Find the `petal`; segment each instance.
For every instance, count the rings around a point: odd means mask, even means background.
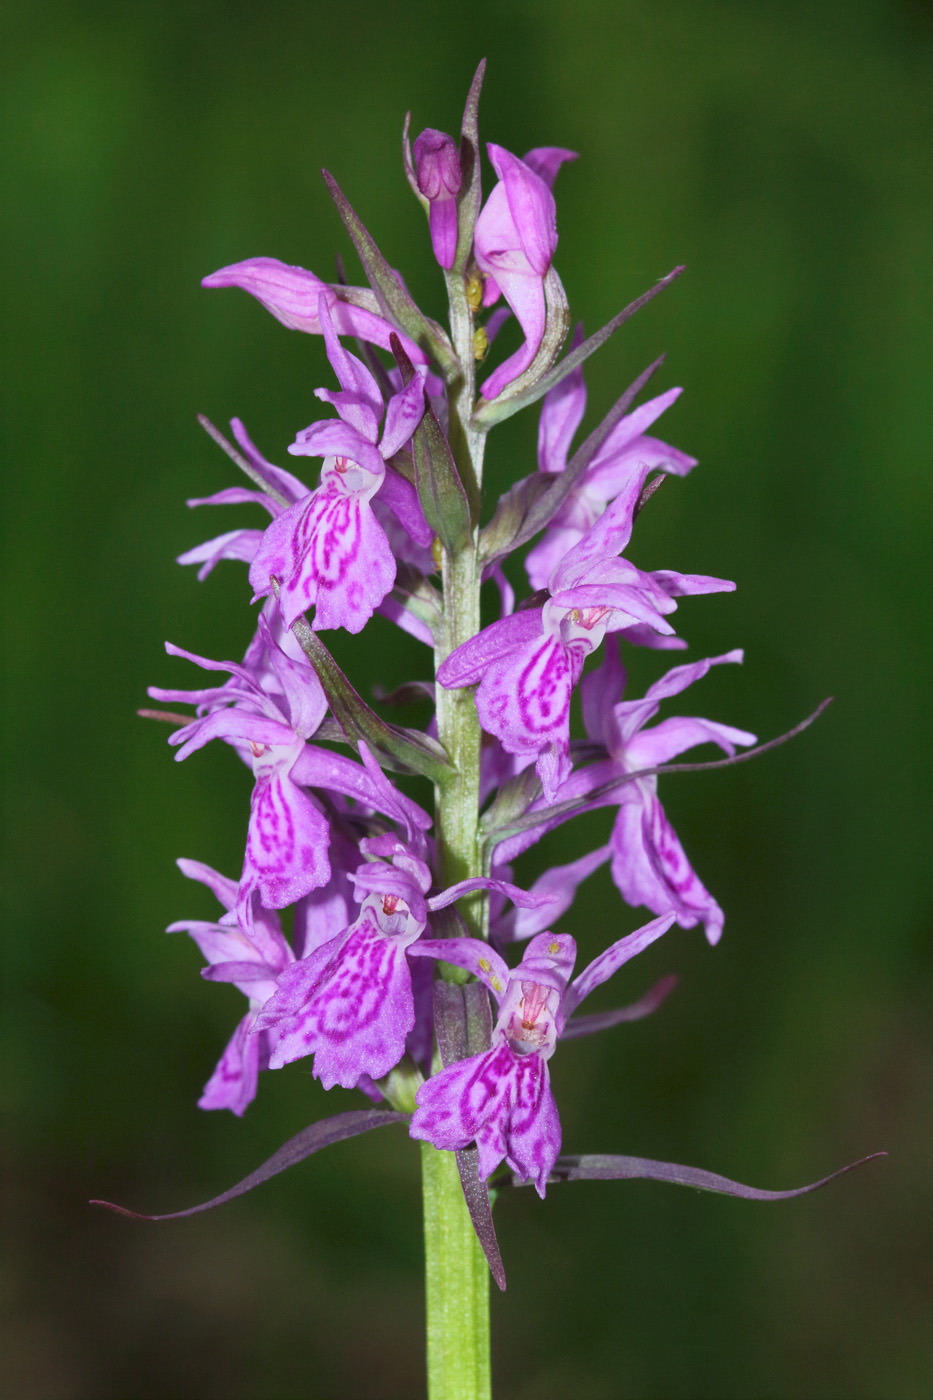
[[[238,1025],[198,1102],[198,1107],[208,1110],[228,1109],[241,1117],[256,1096],[261,1045],[259,1036],[250,1034],[256,1013],[249,1012]]]
[[[288,655],[278,644],[265,618],[260,616],[259,631],[266,645],[266,657],[273,676],[283,697],[293,733],[302,739],[308,739],[315,734],[327,712],[328,704],[325,693],[316,673],[300,652],[300,659]]]
[[[549,743],[566,743],[568,738],[570,697],[582,663],[557,637],[544,635],[535,642],[501,658],[488,667],[476,694],[476,705],[482,727],[499,738],[509,753],[536,752]]]
[[[539,469],[544,472],[560,472],[565,468],[571,442],[585,412],[586,394],[582,365],[568,375],[545,395],[539,421],[537,452]],[[582,327],[578,327],[571,349],[580,343]]]
[[[575,526],[551,526],[545,532],[541,539],[526,555],[525,566],[530,585],[536,592],[546,588],[549,579],[566,555],[581,540],[584,530]]]
[[[332,870],[331,879],[324,885],[304,896],[296,903],[295,910],[294,940],[296,952],[299,958],[307,958],[310,954],[329,942],[349,926],[353,918],[350,887],[343,872],[334,869],[333,847],[330,851]]]
[[[500,181],[493,188],[478,216],[474,232],[474,253],[479,268],[486,276],[483,299],[483,306],[489,307],[499,296],[498,274],[500,268],[533,272],[522,247],[521,239],[511,211],[504,183]]]
[[[672,912],[661,916],[614,943],[587,966],[573,982],[563,1000],[561,1011],[563,1019],[569,1016],[588,994],[614,974],[619,968],[665,933],[676,919]]]
[[[735,591],[736,587],[735,582],[714,577],[698,575],[687,575],[668,570],[652,571],[652,577],[669,596],[673,597]]]
[[[673,913],[680,927],[691,928],[701,921],[705,923],[707,940],[712,944],[718,942],[724,921],[721,909],[696,875],[655,794],[645,791],[645,784],[638,783],[640,801],[625,802],[620,806],[610,841],[613,853],[611,869],[612,877],[627,903],[635,907],[643,905],[660,915]]]
[[[646,433],[648,428],[679,398],[683,391],[681,387],[674,387],[640,405],[620,419],[594,457],[590,468],[604,465],[626,450]]]
[[[552,893],[541,891],[533,893],[504,880],[481,876],[468,878],[456,883],[428,901],[428,908],[434,911],[447,907],[463,895],[479,889],[494,890],[508,899],[519,908],[539,910],[546,905],[551,911],[557,902],[556,898]]]
[[[455,259],[457,242],[457,204],[453,198],[432,200],[429,213],[429,227],[434,255],[441,268],[450,269]]]
[[[512,975],[513,979],[532,981],[552,989],[563,995],[572,972],[576,957],[576,942],[571,935],[544,932],[535,936],[525,948],[521,963]]]
[[[595,460],[583,475],[581,486],[591,498],[608,502],[623,488],[629,476],[638,464],[643,464],[650,470],[658,470],[683,477],[697,464],[697,460],[659,440],[648,436],[643,436],[636,439],[623,450],[608,460]]]
[[[559,735],[552,738],[538,753],[536,761],[536,771],[541,784],[544,796],[547,801],[553,801],[559,788],[570,776],[572,769],[569,753],[569,738],[565,735]]]
[[[187,878],[196,880],[204,884],[210,889],[224,909],[228,911],[234,907],[236,896],[236,882],[230,878],[223,876],[204,863],[180,857],[176,862],[180,870]]]
[[[430,884],[430,874],[425,864],[419,860],[409,858],[407,870],[402,863],[390,865],[382,861],[368,861],[361,865],[351,877],[356,891],[356,898],[361,904],[367,895],[392,896],[402,900],[408,907],[408,929],[403,935],[396,926],[391,929],[395,941],[406,945],[419,935],[426,922],[427,910],[421,886]],[[390,931],[383,926],[383,933]]]
[[[555,924],[572,904],[579,884],[610,858],[610,847],[606,845],[568,864],[553,867],[547,871],[533,884],[531,894],[556,895],[556,901],[537,909],[517,909],[514,915],[509,917],[507,936],[515,940],[523,940],[541,932],[550,924]],[[497,922],[496,935],[502,937],[504,920]]]
[[[416,375],[407,385],[390,398],[386,410],[386,418],[380,450],[383,457],[389,459],[409,440],[423,417],[425,410],[425,380],[423,375]]]
[[[481,385],[481,394],[485,400],[493,399],[531,364],[542,342],[546,324],[546,303],[543,278],[522,271],[510,272],[498,270],[496,274],[501,291],[518,320],[525,337],[523,345],[498,367]]]
[[[442,939],[420,939],[408,948],[409,957],[428,957],[451,963],[467,970],[484,983],[500,1002],[507,988],[511,974],[503,958],[483,940],[468,938],[446,938]]]
[[[438,129],[428,128],[421,132],[414,142],[413,152],[414,162],[417,172],[417,186],[421,194],[432,201],[456,195],[461,187],[462,175],[457,148],[453,138]]]
[[[316,397],[336,407],[340,417],[370,443],[376,441],[384,407],[382,395],[374,377],[366,366],[340,344],[329,309],[330,304],[336,304],[335,299],[322,294],[319,299],[319,317],[325,342],[328,359],[341,386],[340,392],[321,389],[315,391]]]
[[[642,464],[631,475],[620,493],[574,548],[570,550],[555,572],[549,585],[553,594],[580,581],[589,568],[597,561],[620,554],[631,538],[635,509],[649,468]]]
[[[715,665],[732,663],[741,664],[745,656],[741,649],[734,649],[725,654],[672,668],[646,691],[646,697],[658,701],[680,693],[706,675],[710,668]]]
[[[552,189],[557,173],[563,163],[578,160],[578,153],[564,148],[550,147],[541,147],[530,150],[522,159],[524,164],[536,174]]]
[[[626,766],[633,770],[659,766],[694,746],[712,742],[731,758],[734,754],[736,745],[748,746],[756,742],[756,735],[727,725],[701,719],[678,716],[666,720],[638,734],[626,747]]]
[[[584,675],[580,687],[581,702],[584,725],[587,735],[596,742],[608,745],[615,732],[613,721],[614,709],[624,692],[627,678],[626,670],[622,662],[618,645],[607,642],[600,666]]]
[[[540,1197],[544,1198],[547,1179],[560,1152],[561,1128],[557,1107],[550,1087],[548,1063],[536,1053],[518,1058],[513,1083],[513,1102],[508,1127],[506,1153],[507,1163],[523,1180],[532,1180]],[[480,1149],[482,1175],[482,1146]]]
[[[237,486],[224,489],[205,497],[186,498],[185,505],[192,508],[208,505],[241,504],[259,504],[272,515],[279,513],[281,509],[266,492]],[[302,487],[301,495],[307,494],[307,487]]]
[[[556,204],[547,183],[529,166],[505,149],[489,142],[487,148],[492,164],[504,187],[514,227],[531,270],[541,279],[547,270],[557,245]],[[502,286],[498,270],[497,278]]]
[[[508,1115],[512,1064],[515,1057],[507,1045],[500,1044],[480,1054],[455,1063],[433,1076],[417,1090],[416,1109],[411,1119],[410,1136],[429,1141],[440,1150],[459,1150],[474,1140],[482,1127],[491,1120],[493,1125]],[[505,1155],[504,1142],[498,1157],[489,1166],[490,1148],[487,1134],[485,1161],[481,1147],[480,1175],[485,1179]]]
[[[197,576],[199,581],[203,581],[212,571],[221,560],[228,559],[251,563],[261,543],[262,531],[254,529],[241,529],[227,532],[185,552],[175,558],[177,563],[184,565],[197,563],[201,565]]]
[[[432,824],[432,818],[410,798],[394,789],[383,774],[381,784],[373,772],[368,771],[349,757],[310,745],[304,746],[291,770],[292,780],[302,786],[319,787],[332,790],[354,798],[366,806],[387,814],[412,830],[427,830]],[[379,769],[373,760],[373,769]],[[365,750],[365,744],[361,744],[361,751]]]
[[[438,669],[437,680],[447,688],[458,688],[480,681],[491,664],[514,653],[528,643],[542,637],[542,609],[530,607],[496,621],[451,653]]]
[[[314,603],[316,629],[343,627],[353,633],[360,632],[395,582],[395,559],[367,501],[327,483],[305,501],[289,509],[269,527],[250,573],[250,582],[259,596],[269,591],[272,577],[280,579],[280,607],[287,627]]]
[[[611,708],[610,731],[606,741],[609,747],[620,742],[627,744],[638,736],[638,742],[650,741],[649,735],[638,735],[638,731],[656,714],[662,701],[680,693],[706,675],[712,666],[725,663],[742,663],[743,650],[737,649],[713,658],[708,658],[672,668],[650,687],[642,699],[620,702]],[[631,768],[653,765],[664,760],[648,758],[642,755],[639,762],[627,765]],[[668,757],[681,750],[670,749],[662,740],[657,752],[667,751]],[[692,740],[697,743],[706,741],[705,737]],[[706,721],[695,721],[702,725]]]
[[[371,495],[379,489],[384,471],[384,461],[378,449],[351,424],[340,419],[318,420],[299,432],[288,450],[293,455],[329,457],[344,457],[358,465],[373,478],[366,494]]]
[[[435,535],[425,518],[415,488],[391,467],[387,466],[382,485],[379,491],[378,503],[388,508],[411,540],[422,548],[431,549]],[[433,559],[424,561],[430,570],[435,567]]]
[[[279,1038],[271,1060],[273,1066],[314,1052],[314,1074],[327,1089],[337,1084],[351,1089],[364,1073],[378,1080],[398,1063],[415,1020],[410,974],[404,948],[396,940],[383,937],[371,920],[365,918],[350,933],[315,984],[310,998],[277,1023]],[[263,1014],[274,1011],[274,998]]]
[[[255,889],[266,908],[282,909],[329,880],[330,868],[327,853],[330,838],[328,822],[309,797],[285,775],[278,773],[257,782],[252,796],[251,813],[237,907],[237,917],[242,927],[248,927],[252,917],[244,907],[244,896]]]
[[[335,296],[337,302],[330,309],[337,335],[350,335],[390,350],[390,336],[397,333],[409,357],[417,364],[426,363],[428,356],[416,344],[380,315],[343,299],[346,293],[341,286],[328,286],[308,270],[268,257],[255,257],[223,268],[202,279],[202,286],[209,288],[236,286],[254,296],[283,324],[290,328],[312,333],[322,333],[318,310],[320,293],[325,289]],[[352,289],[357,301],[369,295],[362,289]]]
[[[395,787],[385,775],[365,742],[359,740],[358,749],[376,797],[376,809],[385,812],[405,828],[407,840],[414,843],[415,833],[427,830],[432,824],[432,820],[424,810]]]
[[[237,707],[228,707],[214,712],[174,732],[168,739],[170,745],[182,745],[175,757],[177,762],[183,760],[215,738],[220,738],[236,746],[237,741],[272,747],[294,745],[295,735],[288,725]]]
[[[307,487],[290,472],[269,462],[251,440],[241,420],[234,418],[229,422],[235,438],[244,455],[264,480],[274,485],[289,502],[294,502],[307,494]],[[263,493],[263,504],[268,504],[270,498]]]
[[[547,1064],[537,1053],[519,1056],[503,1043],[482,1054],[452,1065],[419,1087],[410,1128],[411,1136],[429,1141],[442,1150],[459,1150],[473,1140],[477,1141],[479,1177],[486,1180],[504,1158],[523,1180],[532,1180],[541,1196],[560,1149],[561,1134],[559,1117],[550,1087]]]

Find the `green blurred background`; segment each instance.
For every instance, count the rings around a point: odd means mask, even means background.
[[[5,1143],[4,1371],[9,1394],[27,1400],[412,1397],[422,1393],[419,1190],[416,1149],[395,1129],[335,1148],[226,1209],[181,1225],[141,1226],[87,1209],[92,1194],[152,1210],[182,1207],[233,1183],[306,1123],[355,1102],[339,1090],[327,1098],[301,1065],[268,1076],[243,1122],[194,1105],[240,1010],[235,991],[201,983],[194,945],[160,933],[171,919],[210,916],[211,898],[175,871],[178,854],[238,872],[249,780],[221,744],[175,767],[161,727],[134,718],[148,684],[198,684],[191,668],[163,656],[163,638],[213,656],[239,656],[252,627],[243,569],[225,564],[203,586],[172,557],[251,513],[186,511],[183,500],[233,483],[233,471],[194,422],[240,415],[273,461],[318,411],[311,389],[330,380],[320,340],[287,332],[242,293],[200,291],[203,273],[261,252],[329,274],[338,249],[358,273],[317,171],[328,165],[427,309],[441,313],[441,282],[398,159],[401,119],[455,131],[473,67],[489,55],[480,133],[516,151],[551,142],[582,153],[559,177],[560,270],[575,312],[591,330],[680,261],[689,272],[589,363],[590,422],[660,349],[670,356],[655,384],[687,386],[661,434],[702,459],[689,480],[670,484],[638,524],[637,561],[736,578],[735,596],[685,601],[679,616],[695,657],[745,645],[746,667],[711,673],[687,709],[774,736],[833,693],[837,701],[815,730],[754,766],[666,780],[663,800],[702,877],[728,912],[720,948],[676,929],[601,996],[600,1006],[635,996],[668,969],[682,974],[678,992],[651,1020],[563,1048],[552,1065],[568,1150],[628,1152],[703,1166],[766,1187],[796,1186],[876,1148],[892,1155],[812,1198],[761,1206],[643,1183],[584,1184],[502,1199],[497,1214],[510,1291],[494,1300],[495,1367],[500,1400],[926,1396],[931,1393],[930,1258],[929,643],[932,11],[918,0],[740,3],[481,1],[461,12],[406,3],[100,3],[11,5],[3,19],[3,270],[7,304],[4,433],[6,632],[3,1072]],[[380,621],[339,652],[362,689],[426,673],[424,651]],[[621,907],[603,872],[564,921],[587,957],[644,918]],[[534,411],[491,438],[490,477],[497,487],[533,468]],[[548,839],[539,860],[566,860],[604,839],[605,817]],[[657,675],[664,657],[642,656],[637,683]]]

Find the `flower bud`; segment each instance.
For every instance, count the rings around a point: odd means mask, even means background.
[[[456,196],[460,189],[462,177],[457,149],[453,139],[443,132],[428,127],[419,135],[414,144],[414,160],[416,169],[418,189],[429,202],[429,219],[433,251],[440,265],[447,270],[453,265],[457,242],[457,223]]]

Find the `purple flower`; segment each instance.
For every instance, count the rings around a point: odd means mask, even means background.
[[[630,541],[635,508],[649,468],[644,462],[627,472],[623,488],[596,522],[562,558],[548,578],[549,598],[541,606],[525,608],[492,624],[453,652],[437,670],[437,681],[449,689],[479,683],[475,701],[483,729],[499,738],[508,753],[535,756],[539,776],[548,802],[570,775],[569,742],[569,703],[587,656],[596,649],[607,632],[622,632],[629,640],[644,644],[654,637],[673,640],[673,629],[663,615],[676,610],[675,596],[735,589],[731,581],[670,571],[645,572],[617,555]]]
[[[252,295],[286,327],[315,334],[323,333],[319,309],[322,292],[330,298],[336,334],[352,336],[390,351],[390,338],[394,333],[398,336],[410,360],[418,365],[427,363],[426,353],[383,316],[375,293],[367,288],[353,288],[323,282],[311,272],[270,257],[255,257],[224,267],[202,279],[205,288],[238,287]]]
[[[532,1180],[541,1197],[561,1146],[561,1127],[547,1067],[567,1019],[587,994],[668,929],[674,917],[659,918],[615,943],[569,984],[577,949],[572,936],[543,932],[530,940],[519,967],[512,972],[498,953],[477,939],[422,940],[411,953],[436,958],[464,967],[487,985],[500,1007],[490,1049],[444,1068],[418,1089],[410,1135],[430,1142],[439,1149],[457,1151],[476,1141],[480,1179],[487,1179],[502,1160],[524,1180]]]
[[[207,980],[233,983],[248,999],[249,1009],[237,1026],[197,1105],[205,1109],[227,1108],[240,1117],[255,1097],[259,1069],[267,1067],[274,1032],[264,1031],[257,1035],[251,1034],[259,1010],[275,990],[276,979],[295,958],[283,935],[277,914],[262,910],[255,918],[251,937],[237,926],[226,927],[217,922],[182,920],[169,925],[168,932],[187,931],[209,962],[202,974]],[[208,885],[228,913],[235,908],[238,884],[199,862],[181,859],[177,862],[183,874]]]
[[[250,582],[257,597],[267,596],[278,582],[280,607],[287,626],[314,603],[316,629],[340,627],[358,633],[394,585],[397,564],[387,539],[369,501],[386,484],[386,462],[410,437],[425,411],[423,381],[419,375],[387,402],[381,441],[377,444],[384,400],[374,377],[358,358],[343,349],[336,335],[327,296],[320,296],[319,316],[329,359],[341,386],[340,391],[318,390],[316,395],[335,406],[340,419],[318,422],[303,430],[289,450],[294,454],[325,457],[319,486],[280,514],[267,529],[250,568]],[[423,545],[432,539],[410,484],[393,474],[388,505]]]
[[[480,682],[475,701],[483,728],[500,739],[508,753],[535,756],[544,792],[549,801],[569,774],[569,714],[571,694],[581,675],[585,659],[599,644],[607,632],[640,626],[661,634],[674,634],[663,614],[675,610],[674,598],[653,577],[613,554],[629,542],[633,512],[644,478],[636,473],[600,520],[564,558],[550,576],[551,597],[540,607],[529,607],[494,623],[452,653],[437,671],[437,680],[448,689]]]
[[[213,662],[166,643],[169,654],[182,656],[207,669],[229,671],[232,683],[211,692],[181,692],[150,688],[149,694],[158,699],[192,699],[221,706],[172,734],[170,744],[181,745],[177,759],[182,760],[217,737],[234,745],[250,762],[255,779],[245,854],[236,907],[237,922],[252,935],[253,928],[252,898],[255,893],[265,908],[284,908],[329,879],[329,825],[315,801],[292,780],[292,769],[326,713],[326,700],[312,669],[286,656],[267,633],[269,659],[281,689],[278,696],[267,694],[252,669],[232,662]]]
[[[486,276],[483,304],[490,306],[502,293],[518,320],[525,337],[524,345],[488,377],[480,389],[484,398],[493,399],[531,364],[544,336],[546,317],[544,280],[557,246],[556,207],[550,186],[562,161],[576,158],[575,153],[554,148],[543,148],[530,152],[524,161],[492,142],[486,147],[499,180],[479,214],[474,233],[474,253],[478,266]]]
[[[589,735],[605,745],[611,757],[588,770],[590,784],[601,784],[618,775],[664,764],[697,744],[712,742],[731,758],[737,745],[753,745],[757,736],[731,726],[699,718],[676,716],[645,728],[657,714],[662,701],[679,693],[706,675],[712,665],[743,661],[741,649],[672,669],[650,687],[642,700],[612,702],[624,691],[625,673],[617,655],[609,650],[602,667],[583,680],[582,692],[584,718]],[[629,906],[645,906],[657,914],[671,913],[682,928],[692,928],[702,921],[710,944],[718,943],[724,920],[722,909],[697,877],[663,809],[657,794],[657,775],[626,783],[612,799],[620,804],[610,841],[612,878]]]
[[[393,789],[361,743],[363,765],[305,742],[318,729],[327,705],[315,673],[305,662],[291,659],[276,644],[264,619],[260,619],[260,637],[266,641],[265,662],[255,657],[252,665],[211,661],[166,644],[169,654],[182,656],[207,669],[229,671],[232,680],[225,686],[194,692],[149,688],[154,699],[197,703],[209,712],[174,733],[168,742],[179,746],[179,761],[217,737],[232,745],[251,766],[255,779],[245,853],[236,906],[236,920],[251,936],[254,928],[254,896],[266,908],[283,908],[327,884],[333,872],[328,858],[329,822],[306,787],[324,788],[357,799],[368,809],[385,812],[414,833],[430,827],[431,819],[415,802]],[[277,689],[264,682],[262,665],[270,667]]]
[[[256,1030],[275,1029],[277,1042],[269,1063],[275,1068],[313,1053],[315,1074],[327,1089],[336,1084],[354,1088],[364,1074],[379,1080],[402,1059],[406,1038],[416,1022],[411,976],[404,951],[425,927],[426,911],[423,891],[409,872],[379,864],[381,890],[366,895],[357,921],[281,974],[276,990],[255,1023]]]
[[[526,557],[526,567],[532,589],[545,588],[554,569],[606,510],[607,505],[624,491],[631,477],[639,479],[639,492],[649,470],[657,469],[683,476],[695,465],[697,460],[646,434],[646,429],[681,395],[681,388],[673,388],[636,408],[620,420],[581,477],[539,541]],[[584,413],[586,397],[582,369],[577,369],[545,396],[539,425],[538,460],[541,472],[558,473],[565,469],[571,441]]]
[[[427,128],[415,140],[413,152],[419,192],[429,201],[429,224],[433,250],[438,263],[445,269],[451,269],[455,258],[457,241],[457,213],[456,196],[460,189],[462,176],[456,144],[450,136],[435,129]]]

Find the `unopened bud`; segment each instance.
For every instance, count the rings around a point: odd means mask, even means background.
[[[457,239],[457,217],[456,196],[460,189],[462,179],[458,153],[453,139],[445,133],[429,128],[420,134],[413,145],[418,189],[429,202],[429,220],[433,251],[438,263],[446,269],[451,268],[456,255]]]
[[[461,183],[461,173],[458,152],[453,139],[445,133],[428,127],[419,135],[414,144],[414,156],[419,190],[430,201],[453,198],[459,191]]]

